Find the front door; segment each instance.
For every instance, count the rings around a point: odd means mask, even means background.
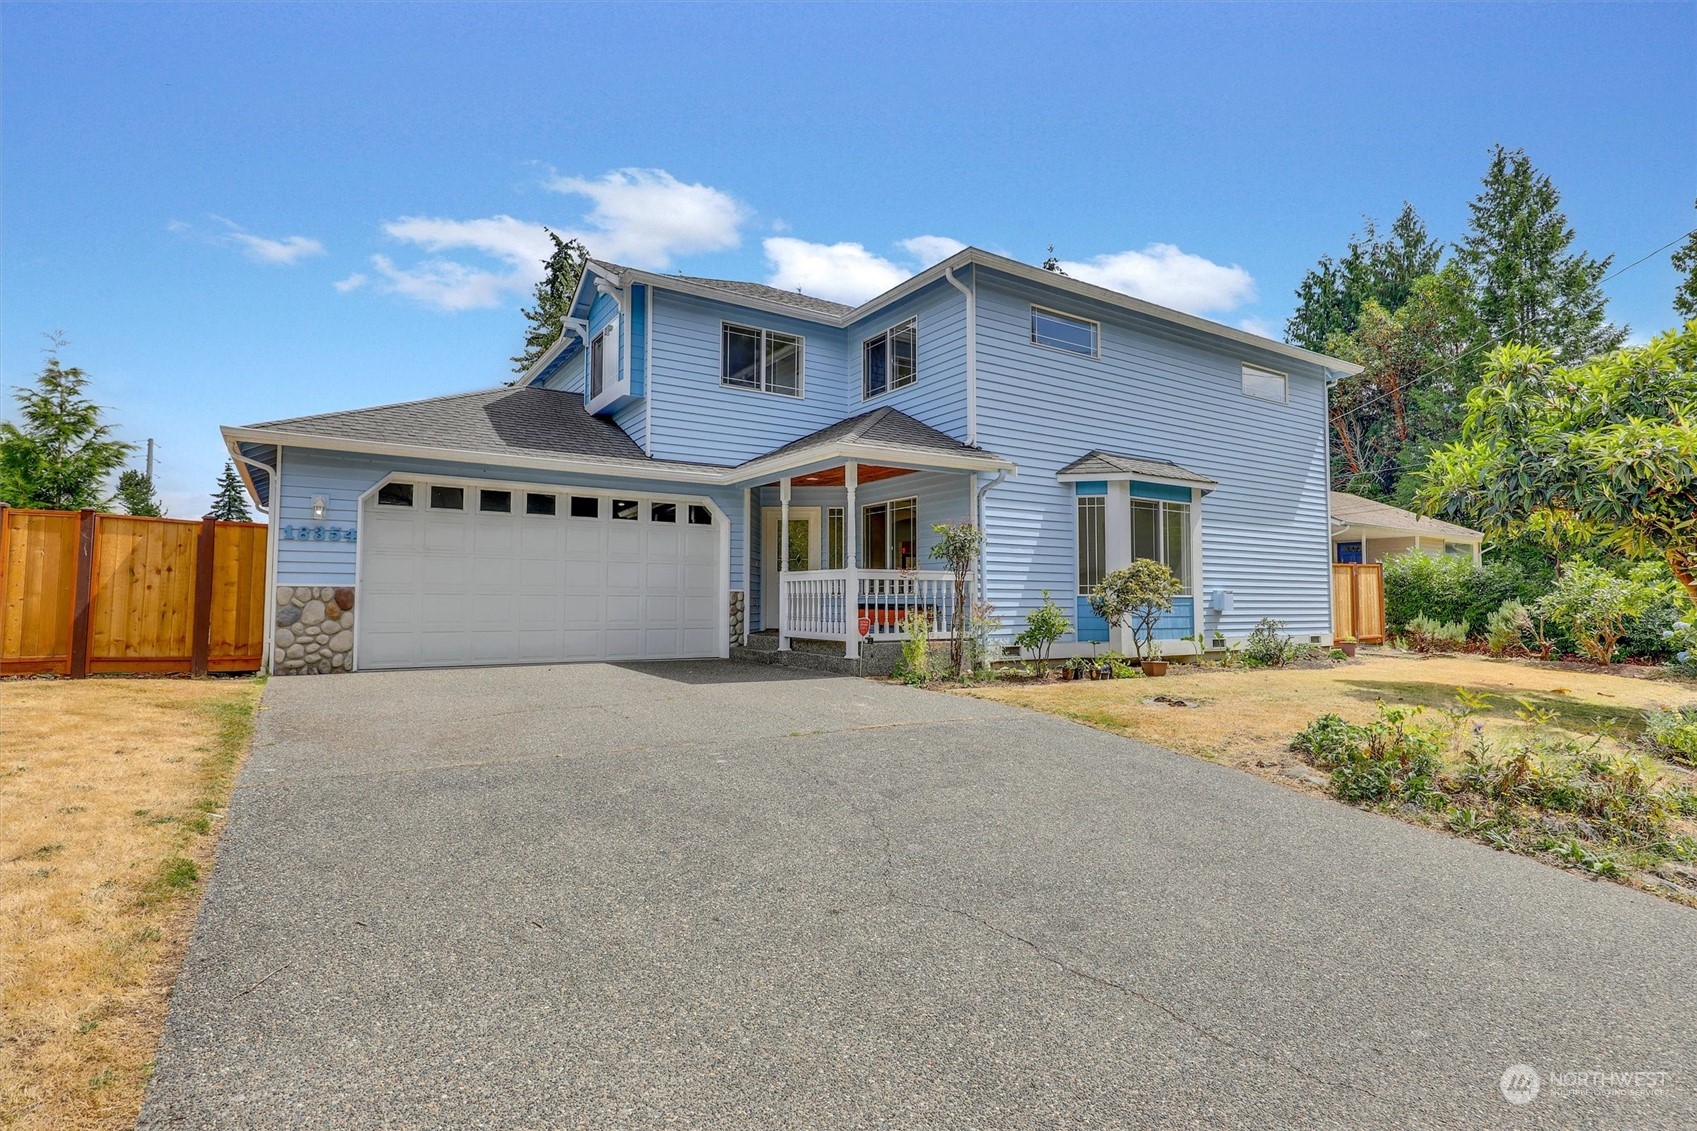
[[[776,507],[763,508],[761,612],[763,629],[778,629],[779,608],[778,563],[780,555],[779,531],[782,518],[781,509]],[[800,507],[792,505],[789,509],[788,570],[793,571],[820,569],[820,532],[821,510],[817,507]]]

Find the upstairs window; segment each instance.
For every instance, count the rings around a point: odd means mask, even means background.
[[[911,319],[863,342],[863,398],[868,399],[914,384],[917,374],[917,319]]]
[[[1099,355],[1099,326],[1096,322],[1063,314],[1037,307],[1032,307],[1031,340],[1033,344],[1063,350],[1091,358]]]
[[[1288,378],[1285,374],[1246,364],[1242,366],[1242,389],[1245,395],[1277,403],[1286,403],[1288,399]]]
[[[616,319],[592,339],[589,352],[588,375],[589,394],[591,400],[598,399],[608,384],[617,382],[618,350],[618,323]]]
[[[721,384],[728,386],[749,389],[793,397],[802,396],[803,337],[725,323],[723,327]]]
[[[1177,577],[1183,587],[1181,591],[1188,595],[1191,591],[1190,564],[1192,560],[1190,525],[1191,507],[1189,503],[1133,498],[1131,502],[1131,517],[1132,555],[1134,559],[1148,559],[1161,562]]]

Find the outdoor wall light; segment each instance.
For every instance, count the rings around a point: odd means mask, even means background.
[[[327,500],[325,496],[320,495],[313,497],[311,504],[312,516],[314,520],[324,520],[327,510]]]

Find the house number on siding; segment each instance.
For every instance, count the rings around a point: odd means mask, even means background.
[[[287,540],[354,543],[356,539],[356,529],[351,526],[342,526],[315,524],[284,524],[281,528],[281,539]]]

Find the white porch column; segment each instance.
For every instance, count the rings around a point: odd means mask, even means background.
[[[845,657],[858,660],[860,640],[858,624],[860,612],[858,588],[857,545],[857,509],[858,463],[852,460],[845,463],[844,558],[845,582],[845,614],[848,636],[845,646]]]
[[[1132,547],[1129,481],[1111,479],[1107,484],[1104,520],[1105,571],[1109,572],[1130,565],[1132,561]],[[1127,655],[1132,651],[1128,631],[1122,625],[1110,626],[1108,648]]]
[[[790,650],[788,631],[790,621],[786,580],[788,565],[790,529],[789,514],[793,482],[787,476],[780,480],[781,511],[778,556],[777,582],[779,587],[779,641],[778,646],[780,651]]]

